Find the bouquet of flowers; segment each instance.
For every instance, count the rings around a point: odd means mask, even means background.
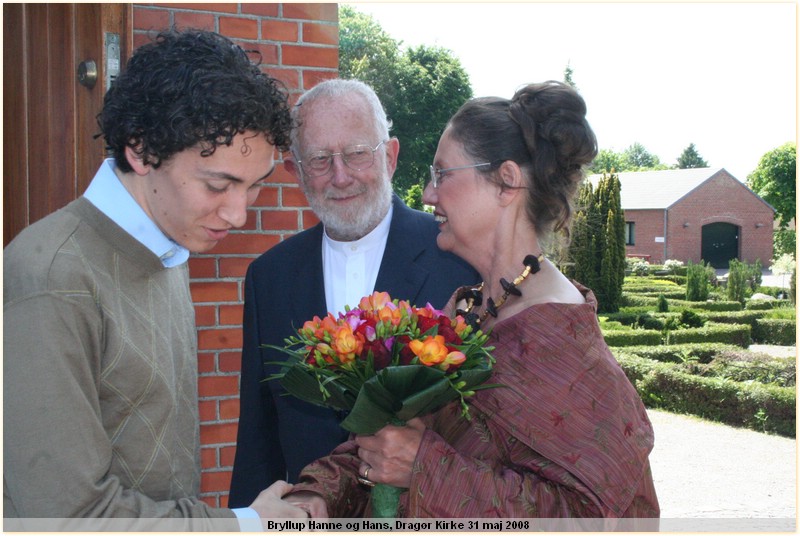
[[[377,292],[361,299],[357,309],[348,308],[336,317],[330,313],[324,318],[314,317],[297,330],[297,335],[286,339],[286,347],[273,347],[290,355],[278,374],[270,376],[270,380],[278,379],[288,393],[313,404],[350,412],[340,425],[350,432],[366,435],[373,434],[388,424],[402,425],[410,419],[430,413],[454,400],[460,400],[463,416],[469,419],[469,407],[464,400],[479,390],[495,386],[486,384],[494,361],[490,353],[493,348],[486,346],[488,335],[467,325],[461,315],[451,319],[429,305],[422,308],[412,306],[407,301],[393,300],[387,292]],[[377,483],[371,492],[374,517],[395,517],[401,489]]]

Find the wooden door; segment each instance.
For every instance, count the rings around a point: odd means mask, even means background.
[[[104,157],[103,139],[94,137],[99,131],[96,118],[101,109],[109,75],[129,57],[132,46],[131,4],[15,4],[3,3],[3,135],[3,221],[4,247],[26,226],[63,206],[83,193]],[[81,85],[78,73],[80,63],[90,61],[96,64],[97,80],[93,87]],[[119,60],[115,62],[115,43],[119,52]]]

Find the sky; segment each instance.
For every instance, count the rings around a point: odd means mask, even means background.
[[[390,36],[403,42],[403,46],[441,46],[452,51],[469,75],[475,96],[498,96],[510,98],[518,87],[533,82],[564,79],[565,66],[571,66],[573,80],[587,103],[589,121],[597,135],[599,148],[621,152],[637,141],[667,165],[672,165],[691,142],[712,168],[723,167],[744,182],[765,153],[797,138],[797,5],[793,2],[769,3],[662,3],[646,2],[598,3],[476,3],[459,3],[350,3],[358,10],[372,16]]]

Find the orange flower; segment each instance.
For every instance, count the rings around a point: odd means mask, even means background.
[[[439,335],[427,337],[424,341],[416,340],[409,341],[409,347],[414,354],[418,357],[420,361],[427,366],[433,366],[444,362],[448,355],[448,350],[445,344],[444,337]]]
[[[349,324],[345,324],[338,327],[332,338],[331,345],[341,363],[345,365],[353,362],[357,356],[362,352],[364,343],[362,338],[355,335]]]
[[[393,326],[398,326],[402,319],[402,314],[400,309],[396,308],[392,308],[388,306],[383,306],[380,310],[376,311],[376,317],[377,321],[384,322]]]
[[[386,304],[393,302],[388,292],[374,292],[371,296],[367,296],[362,298],[359,303],[359,309],[366,311],[377,311],[388,305]]]
[[[455,323],[454,330],[458,336],[463,338],[462,334],[467,327],[467,324],[465,320],[461,315],[457,315],[454,320]]]
[[[465,354],[459,351],[453,351],[448,353],[444,361],[440,366],[445,371],[451,367],[451,366],[456,367],[462,364],[466,359]]]

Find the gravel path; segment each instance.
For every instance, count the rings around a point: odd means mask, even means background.
[[[793,522],[796,517],[797,449],[794,439],[728,426],[688,416],[678,415],[657,410],[648,410],[655,433],[655,447],[650,457],[654,480],[661,508],[661,519],[690,518],[791,518]],[[662,523],[662,530],[670,528]]]

